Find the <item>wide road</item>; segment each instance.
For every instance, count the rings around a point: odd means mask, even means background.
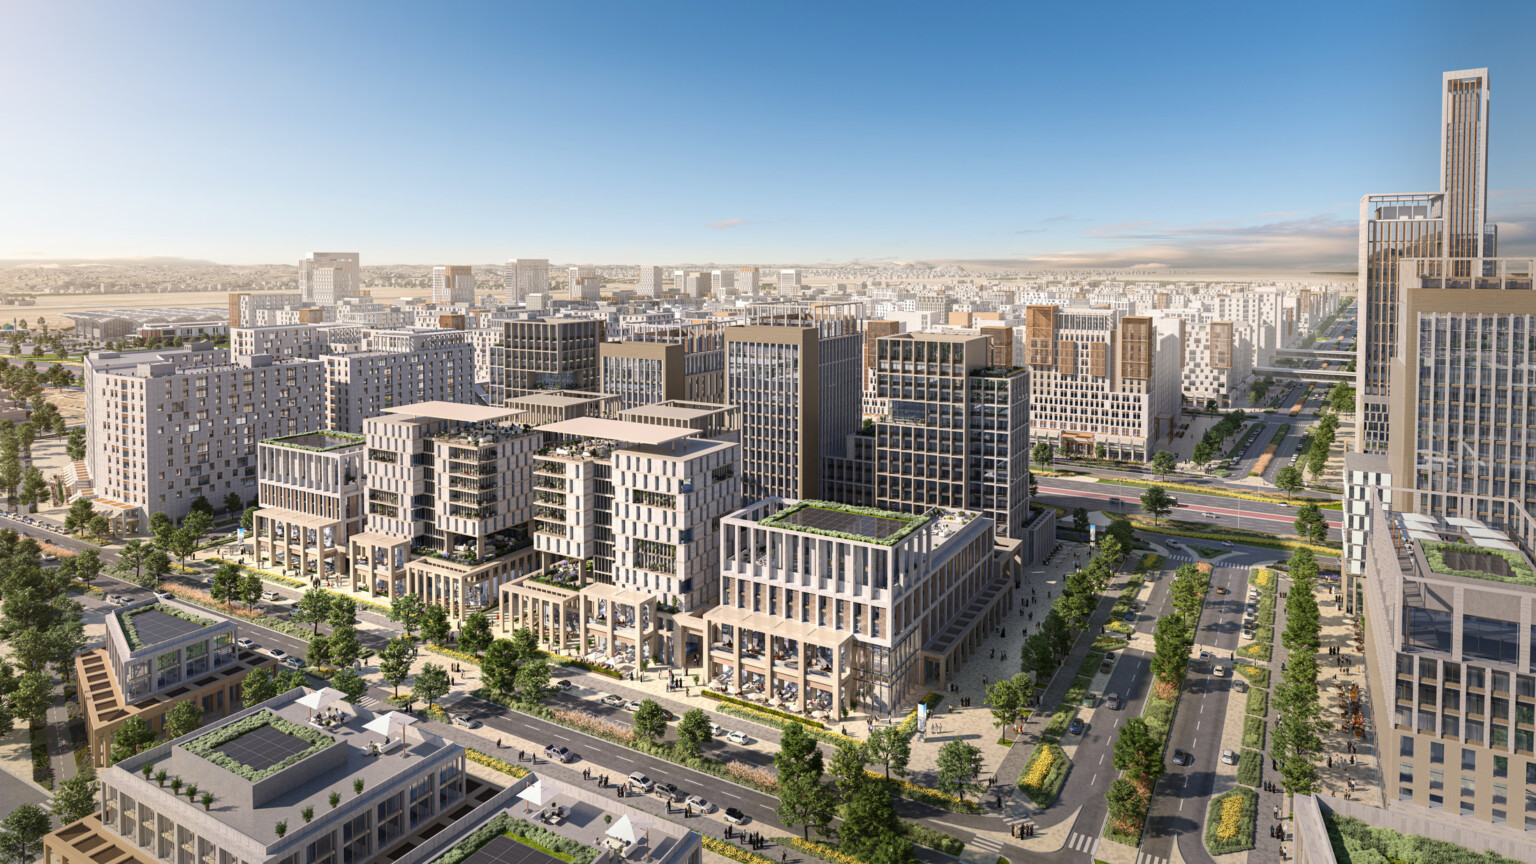
[[[1297,509],[1284,505],[1180,491],[1170,493],[1180,502],[1169,517],[1186,521],[1274,533],[1292,534]],[[1071,509],[1082,505],[1083,498],[1104,502],[1101,510],[1129,515],[1145,515],[1140,509],[1140,497],[1145,488],[1134,486],[1118,486],[1068,478],[1050,478],[1049,482],[1038,485],[1042,502]],[[1340,539],[1341,511],[1322,510],[1324,518],[1330,527],[1330,539]]]
[[[1219,679],[1211,673],[1215,664],[1195,664],[1189,669],[1167,747],[1167,771],[1156,785],[1139,859],[1153,858],[1165,862],[1171,860],[1174,843],[1180,838],[1190,838],[1179,847],[1185,862],[1210,862],[1202,847],[1205,811],[1214,783],[1233,672]],[[1220,636],[1228,629],[1241,626],[1241,605],[1230,602],[1234,595],[1246,596],[1246,571],[1222,567],[1222,582],[1213,573],[1213,585],[1228,586],[1229,594],[1208,593],[1201,617],[1203,632],[1209,627]],[[1176,766],[1171,759],[1173,749],[1182,749],[1194,755],[1192,766]]]
[[[1223,652],[1232,653],[1239,647],[1241,623],[1248,592],[1246,568],[1218,567],[1212,572],[1211,589],[1207,596],[1195,637],[1195,644],[1211,649],[1220,657]],[[1219,594],[1217,588],[1225,588],[1227,593]]]

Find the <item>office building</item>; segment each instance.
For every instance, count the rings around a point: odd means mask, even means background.
[[[367,449],[363,477],[367,516],[365,530],[351,538],[352,588],[381,598],[415,594],[428,604],[443,606],[453,620],[490,605],[500,584],[525,571],[531,558],[530,540],[520,526],[531,518],[532,456],[543,437],[516,422],[518,410],[442,402],[428,402],[394,408],[363,423]]]
[[[217,507],[231,491],[250,501],[257,493],[257,442],[309,430],[325,410],[325,372],[320,360],[275,360],[268,355],[245,356],[231,362],[227,350],[199,343],[181,350],[135,353],[91,352],[83,363],[88,466],[99,510],[112,509],[128,528],[146,526],[149,515],[159,511],[179,520],[199,496]]]
[[[861,305],[855,303],[821,304],[756,304],[745,308],[742,323],[725,329],[727,401],[742,411],[742,492],[746,500],[823,497],[821,482],[824,458],[845,455],[847,438],[861,426],[861,374],[862,350]]]
[[[987,515],[999,535],[1021,540],[1030,515],[1027,477],[1030,430],[1029,371],[1021,367],[990,366],[991,340],[981,335],[918,333],[883,337],[877,342],[876,396],[890,401],[890,414],[874,422],[874,507],[889,511],[919,515],[936,506],[975,510]]]
[[[1007,552],[994,549],[991,520],[977,513],[936,508],[918,515],[854,508],[822,501],[792,501],[770,498],[729,515],[721,523],[720,604],[699,615],[677,617],[687,655],[700,657],[709,686],[779,698],[793,710],[824,710],[835,718],[854,701],[874,715],[899,714],[929,690],[943,691],[972,653],[1013,609],[1015,562]]]
[[[1242,398],[1244,386],[1252,373],[1253,350],[1247,325],[1238,325],[1231,322],[1209,321],[1185,325],[1185,361],[1182,368],[1182,393],[1194,406],[1206,406],[1214,402],[1216,408],[1226,410],[1234,407],[1233,397]]]
[[[668,400],[721,403],[725,401],[725,362],[724,337],[727,320],[708,320],[691,323],[630,327],[624,341],[604,342],[599,347],[601,391],[619,396],[622,410]]]
[[[544,318],[503,322],[504,334],[501,347],[492,351],[491,404],[502,405],[508,399],[534,392],[552,390],[595,391],[599,389],[599,347],[605,340],[605,321],[593,318]]]
[[[639,269],[638,292],[639,296],[654,298],[664,293],[663,282],[663,271],[661,267],[653,265],[641,265]]]
[[[414,717],[398,713],[377,714],[345,701],[337,690],[297,688],[116,763],[99,774],[101,810],[44,838],[45,857],[56,864],[101,864],[105,862],[177,862],[181,864],[427,864],[488,819],[516,803],[517,786],[504,787],[469,775],[464,748],[417,727]],[[152,778],[169,774],[210,796],[199,801]]]
[[[474,349],[464,341],[461,331],[404,329],[367,331],[363,336],[360,351],[333,351],[322,356],[325,373],[325,428],[360,434],[365,420],[384,413],[396,406],[432,401],[470,403],[474,397]]]
[[[739,292],[750,297],[758,293],[760,285],[760,275],[758,267],[743,267],[738,269],[735,282]]]
[[[190,701],[202,708],[206,721],[234,712],[241,697],[241,683],[251,670],[276,665],[270,656],[237,647],[237,623],[203,609],[168,599],[145,599],[117,609],[105,615],[106,643],[75,656],[76,681],[83,682],[76,696],[93,766],[100,769],[109,765],[113,734],[131,718],[139,718],[157,735],[165,732],[165,715],[177,702]]]
[[[694,299],[701,299],[710,296],[713,279],[710,271],[688,271],[684,285],[684,296]]]
[[[867,389],[873,389],[875,379],[874,374],[877,364],[877,347],[880,339],[903,332],[902,322],[892,320],[875,319],[866,321],[864,326],[865,330],[863,352],[863,375],[861,379]]]
[[[253,516],[251,539],[257,566],[289,574],[307,583],[316,579],[331,581],[347,574],[350,537],[361,532],[365,523],[362,498],[365,439],[362,435],[323,429],[262,441],[257,448],[260,508]]]
[[[1439,192],[1362,196],[1360,207],[1359,280],[1360,315],[1356,370],[1360,411],[1357,450],[1383,453],[1388,445],[1390,370],[1400,342],[1398,303],[1402,275],[1401,264],[1407,259],[1457,259],[1451,277],[1472,277],[1471,260],[1496,256],[1496,230],[1486,223],[1489,80],[1486,68],[1443,73],[1441,87],[1442,127]]]
[[[802,287],[800,271],[794,269],[783,269],[778,272],[776,285],[779,295],[786,297],[798,297]]]
[[[601,298],[602,280],[593,267],[584,265],[568,267],[568,299],[573,300],[590,300],[595,301]]]
[[[726,269],[712,271],[712,295],[717,297],[724,296],[734,291],[736,271]]]
[[[432,302],[438,304],[472,304],[476,301],[475,282],[472,267],[467,265],[451,265],[447,266],[434,266],[432,274]]]
[[[1061,309],[1055,306],[1028,306],[1026,312],[1026,364],[1030,370],[1031,437],[1055,444],[1060,452],[1082,456],[1149,461],[1160,443],[1171,443],[1175,435],[1180,404],[1182,322],[1124,315],[1116,310]]]
[[[326,253],[318,252],[299,262],[300,299],[303,305],[332,306],[344,298],[358,297],[362,291],[359,253]]]
[[[509,305],[515,306],[523,304],[531,294],[546,294],[549,289],[549,259],[509,259],[506,264],[504,272],[504,301]]]

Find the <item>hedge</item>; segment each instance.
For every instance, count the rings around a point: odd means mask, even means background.
[[[135,650],[144,646],[133,622],[133,618],[140,614],[151,611],[158,611],[203,627],[213,626],[217,622],[158,603],[117,613],[118,620],[130,650]]]
[[[944,832],[938,831],[917,823],[904,820],[900,823],[903,836],[915,843],[958,857],[964,851],[965,843],[957,838]]]
[[[1038,807],[1048,807],[1058,796],[1071,770],[1071,762],[1059,745],[1053,742],[1042,741],[1037,747],[1018,778],[1017,785]]]
[[[1212,800],[1208,811],[1206,829],[1204,838],[1207,849],[1213,855],[1225,854],[1253,849],[1255,844],[1257,804],[1257,794],[1253,789],[1239,787]],[[1225,823],[1227,836],[1222,836]],[[1229,805],[1229,801],[1237,802]]]
[[[1432,571],[1441,574],[1524,585],[1536,585],[1536,575],[1525,562],[1520,553],[1488,548],[1481,548],[1459,543],[1441,542],[1425,542],[1420,544]],[[1516,575],[1511,577],[1504,577],[1488,571],[1476,570],[1456,570],[1446,565],[1443,554],[1447,551],[1493,557],[1503,560]]]
[[[472,748],[466,748],[466,756],[468,760],[516,778],[527,776],[530,772],[520,767]]]
[[[1264,760],[1264,754],[1258,750],[1245,748],[1240,753],[1237,768],[1237,783],[1252,787],[1258,787],[1262,781],[1262,767]],[[1256,718],[1245,718],[1245,720],[1258,719]],[[1245,737],[1247,732],[1245,723]],[[1262,733],[1262,720],[1260,729]]]
[[[1263,643],[1253,642],[1238,649],[1237,653],[1240,658],[1268,663],[1272,657],[1272,645]]]
[[[572,659],[568,661],[567,665],[582,669],[609,677],[618,680],[623,680],[623,675],[617,671],[581,660]]]
[[[1256,688],[1250,689],[1247,695],[1245,706],[1245,714],[1261,718],[1267,717],[1268,690]]]
[[[436,864],[460,864],[482,848],[496,837],[505,835],[521,842],[526,846],[550,853],[555,857],[581,864],[590,864],[600,852],[597,848],[556,834],[525,820],[504,812],[497,815],[436,860]]]
[[[767,857],[742,848],[738,845],[707,834],[700,834],[702,842],[705,849],[744,864],[777,864]],[[441,860],[434,864],[443,864]],[[784,838],[773,838],[778,841]]]
[[[833,864],[865,864],[861,860],[853,857],[830,844],[815,840],[807,840],[786,835],[770,838],[770,841],[782,846],[794,848],[811,856]]]
[[[1335,858],[1341,862],[1399,862],[1403,864],[1515,864],[1516,859],[1500,856],[1487,850],[1475,851],[1448,842],[1415,835],[1403,834],[1388,828],[1371,826],[1361,820],[1341,816],[1324,809],[1323,817]]]
[[[781,720],[795,722],[816,729],[825,730],[825,724],[813,719],[805,719],[793,714],[720,694],[704,688],[700,693],[706,697],[727,704],[750,710],[754,713]],[[838,736],[843,739],[850,740],[845,736]],[[835,740],[828,743],[841,743]]]
[[[1242,736],[1242,747],[1262,751],[1264,748],[1267,726],[1265,718],[1260,717],[1244,716],[1244,728]]]
[[[803,500],[761,520],[760,524],[766,527],[777,525],[790,515],[803,509],[816,509],[902,521],[908,521],[904,527],[887,536],[878,538],[796,524],[794,529],[801,532],[885,546],[894,546],[928,521],[921,517],[911,517],[876,508],[855,506],[820,500]]]

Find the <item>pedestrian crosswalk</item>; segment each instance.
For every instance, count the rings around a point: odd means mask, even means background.
[[[1066,846],[1073,850],[1085,853],[1091,856],[1095,854],[1099,843],[1100,837],[1087,835],[1076,832],[1072,832],[1069,837]]]
[[[1168,864],[1168,859],[1159,857],[1144,853],[1138,852],[1136,864]]]
[[[969,846],[977,850],[993,855],[1000,853],[1004,844],[986,835],[978,833],[974,835],[969,842]]]
[[[381,700],[365,695],[357,700],[357,704],[370,710],[379,705],[384,704]]]

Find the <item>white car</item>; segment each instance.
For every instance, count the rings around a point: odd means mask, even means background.
[[[732,743],[740,745],[746,745],[750,743],[751,739],[744,733],[740,731],[733,731],[726,734],[726,739]]]
[[[269,655],[277,659],[281,660],[287,656],[284,650],[277,648],[270,648],[266,650]]]
[[[640,701],[630,701],[623,706],[625,711],[633,712],[637,712],[640,708],[642,704]]]
[[[1230,765],[1236,765],[1238,762],[1238,756],[1233,750],[1229,749],[1222,750],[1220,758],[1222,763]]]
[[[257,647],[253,640],[246,638],[240,638],[236,640],[238,647],[249,650]]]
[[[1213,667],[1213,675],[1216,677],[1226,677],[1227,673],[1226,667],[1219,664]]]
[[[600,700],[601,703],[612,707],[619,707],[624,705],[625,701],[622,697],[614,694],[609,694],[604,696]]]
[[[711,736],[717,738],[723,737],[728,733],[724,729],[717,724],[711,723],[709,728],[710,730]]]
[[[689,795],[685,802],[689,806],[701,813],[712,813],[717,809],[716,806],[699,795]]]

